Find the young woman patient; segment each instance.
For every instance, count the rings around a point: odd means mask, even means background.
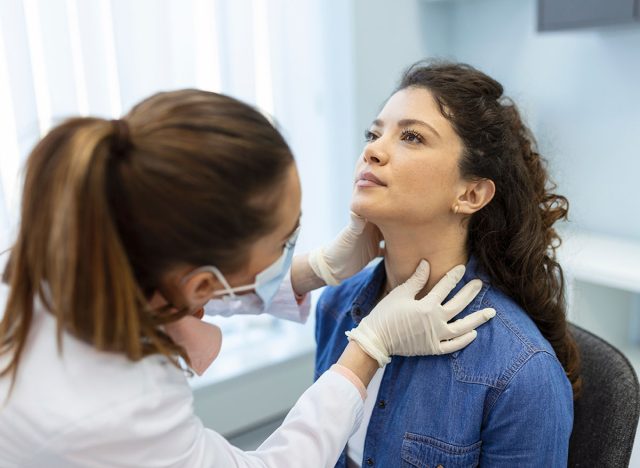
[[[356,325],[389,290],[408,279],[422,258],[429,260],[431,271],[429,281],[417,298],[424,296],[445,273],[457,264],[466,264],[466,274],[456,290],[476,277],[483,281],[483,290],[457,318],[489,306],[497,310],[497,317],[480,328],[477,339],[464,350],[450,355],[410,358],[396,357],[376,374],[370,386],[364,422],[335,466],[422,467],[450,466],[565,467],[573,417],[573,400],[579,389],[579,357],[565,320],[564,279],[554,251],[560,241],[552,225],[567,215],[568,200],[552,191],[545,165],[513,102],[503,96],[503,87],[493,79],[468,65],[433,62],[415,65],[406,72],[400,84],[366,132],[366,145],[356,167],[352,210],[379,227],[385,242],[385,260],[338,286],[327,288],[317,305],[317,376],[329,368],[348,343],[344,333]]]

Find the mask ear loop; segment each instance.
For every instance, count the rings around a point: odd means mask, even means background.
[[[207,267],[203,267],[214,274],[223,286],[226,293],[233,299],[237,298],[232,288],[222,273],[214,266]],[[224,292],[214,292],[214,296],[224,294]]]
[[[222,273],[222,272],[212,265],[197,268],[185,276],[180,283],[183,284],[192,276],[198,273],[205,271],[211,273],[213,273],[218,280],[222,285],[224,287],[224,291],[216,291],[212,294],[215,296],[221,296],[227,294],[232,300],[237,298],[235,291],[249,291],[254,289],[255,285],[243,286],[235,288],[232,287]]]

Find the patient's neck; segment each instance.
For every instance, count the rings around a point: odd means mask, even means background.
[[[389,290],[406,281],[415,271],[421,259],[426,259],[430,265],[430,275],[425,287],[417,297],[421,297],[428,293],[439,280],[454,266],[467,263],[468,257],[465,246],[467,233],[465,228],[457,224],[447,226],[401,225],[378,225],[385,239],[385,266],[387,278],[386,289]]]

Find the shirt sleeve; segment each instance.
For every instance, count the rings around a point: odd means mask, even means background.
[[[80,425],[60,438],[55,444],[55,449],[42,454],[42,460],[55,460],[61,463],[53,466],[78,467],[82,466],[103,467],[127,467],[158,466],[180,468],[204,467],[217,468],[232,468],[330,467],[334,466],[350,437],[362,421],[363,401],[356,387],[340,373],[330,370],[304,393],[289,413],[281,426],[255,451],[244,452],[233,446],[215,431],[203,427],[201,421],[193,414],[192,395],[187,385],[183,390],[164,393],[160,397],[149,396],[130,402],[122,408],[113,408]]]
[[[504,390],[498,397],[483,426],[482,439],[481,466],[502,467],[566,467],[568,456],[568,447],[573,421],[573,398],[571,386],[560,364],[554,356],[546,352],[538,352],[531,357],[514,375]]]

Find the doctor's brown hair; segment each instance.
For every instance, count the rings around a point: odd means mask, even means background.
[[[35,301],[40,301],[57,320],[58,346],[64,330],[101,350],[123,353],[133,361],[159,352],[177,364],[176,356],[189,357],[160,329],[162,324],[183,317],[187,311],[170,314],[149,310],[148,299],[160,285],[160,277],[172,267],[187,265],[215,265],[224,273],[235,273],[246,263],[250,244],[276,227],[276,207],[282,196],[281,185],[293,161],[292,153],[281,135],[259,111],[230,97],[195,89],[156,94],[133,108],[122,120],[112,121],[95,118],[73,118],[52,129],[37,145],[28,159],[22,203],[20,231],[3,278],[11,286],[5,313],[0,326],[0,354],[10,353],[9,365],[0,370],[0,377],[11,375],[13,385],[33,317]]]
[[[426,89],[431,92],[443,116],[449,120],[464,146],[459,165],[462,177],[469,178],[490,179],[495,183],[496,191],[492,201],[469,218],[467,248],[477,258],[479,265],[488,275],[492,284],[514,299],[531,317],[545,338],[550,342],[572,385],[574,398],[579,395],[581,384],[578,346],[567,328],[564,275],[555,253],[561,240],[553,226],[556,221],[567,218],[568,202],[565,197],[554,193],[556,186],[550,182],[545,161],[538,152],[533,135],[524,124],[514,103],[503,95],[503,86],[487,75],[466,64],[433,61],[416,63],[406,71],[397,90],[413,87]]]

